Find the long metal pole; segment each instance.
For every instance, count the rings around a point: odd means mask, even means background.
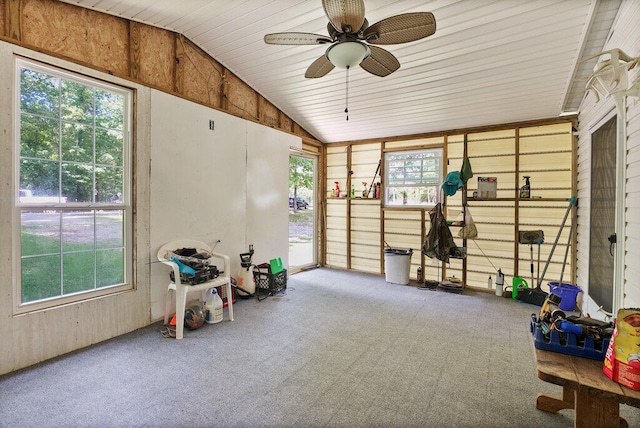
[[[576,200],[576,197],[571,197],[569,205],[559,229],[559,230],[549,255],[543,271],[538,281],[537,288],[540,289],[543,280],[548,267],[550,263],[551,259],[560,237],[562,231],[566,222],[568,216]]]

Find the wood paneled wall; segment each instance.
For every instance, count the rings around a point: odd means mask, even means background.
[[[227,70],[213,58],[181,34],[54,0],[0,0],[0,39],[85,66],[195,102],[258,123],[311,140],[315,138],[235,75]]]

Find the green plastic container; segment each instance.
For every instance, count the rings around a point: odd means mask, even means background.
[[[513,278],[512,287],[512,299],[517,300],[518,291],[523,289],[528,288],[528,284],[526,280],[523,278],[517,276]]]
[[[270,262],[270,266],[271,274],[276,274],[282,272],[284,269],[283,264],[281,258],[277,258],[275,259],[271,259]]]

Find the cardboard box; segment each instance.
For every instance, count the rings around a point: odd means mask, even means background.
[[[478,177],[478,198],[482,199],[497,198],[497,177]]]

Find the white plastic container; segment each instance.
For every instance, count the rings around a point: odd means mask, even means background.
[[[385,278],[387,282],[405,285],[409,284],[412,249],[407,250],[385,249],[384,255],[385,257]]]
[[[501,271],[501,269],[498,269],[498,273],[496,277],[496,284],[495,295],[499,297],[502,297],[503,291],[504,279],[504,275]]]
[[[205,307],[206,311],[206,317],[205,319],[207,323],[212,324],[217,323],[223,320],[223,304],[222,300],[218,294],[216,288],[211,288],[207,296]]]

